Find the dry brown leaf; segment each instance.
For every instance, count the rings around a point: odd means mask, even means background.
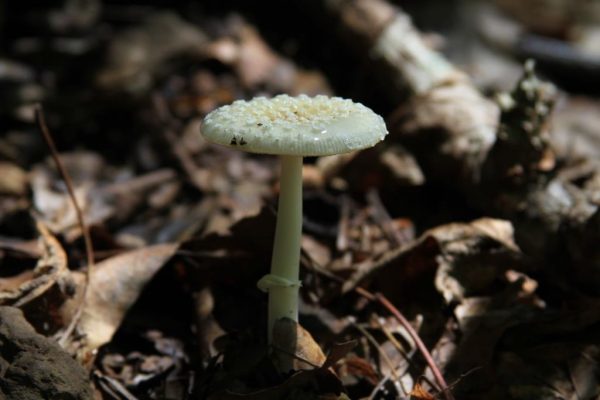
[[[386,295],[401,303],[407,299],[419,299],[423,302],[431,301],[436,296],[431,283],[433,277],[435,284],[435,288],[449,303],[458,301],[475,293],[482,293],[493,288],[494,283],[505,281],[504,273],[507,269],[520,267],[520,253],[512,238],[513,228],[509,222],[486,218],[467,223],[453,223],[440,226],[426,232],[415,241],[392,249],[377,257],[368,259],[360,263],[353,275],[346,280],[342,288],[345,294],[368,279],[374,279],[379,289]]]
[[[168,12],[157,12],[145,18],[139,25],[115,35],[108,47],[108,55],[106,64],[97,76],[97,84],[102,88],[108,90],[125,91],[135,94],[142,93],[150,87],[156,77],[163,72],[167,62],[178,56],[185,56],[193,58],[201,58],[204,51],[204,46],[207,40],[205,34],[195,25],[187,22],[174,13]]]
[[[303,328],[300,324],[288,318],[282,318],[276,322],[273,331],[273,339],[272,346],[274,350],[272,357],[274,363],[280,371],[286,372],[291,369],[294,370],[300,370],[317,368],[322,366],[326,359],[325,355],[310,333]]]
[[[359,343],[355,340],[351,340],[346,342],[338,343],[334,344],[321,368],[328,368],[332,367],[339,361],[343,358]]]
[[[212,313],[214,312],[215,300],[211,288],[207,285],[193,294],[194,299],[196,322],[197,337],[199,353],[203,359],[208,359],[219,354],[215,347],[216,338],[222,337],[225,333]]]
[[[414,156],[403,147],[398,144],[393,144],[383,150],[380,156],[380,161],[382,165],[387,167],[391,175],[400,182],[416,186],[421,185],[425,183],[425,177],[419,166],[417,161]]]
[[[244,86],[249,87],[254,87],[258,84],[267,80],[281,61],[277,55],[272,51],[262,39],[254,28],[244,23],[240,28],[238,37],[241,41],[239,45],[236,63],[236,69]]]
[[[165,207],[165,200],[159,199],[161,189],[169,189],[169,184],[175,185],[177,177],[174,170],[168,168],[158,169],[138,176],[128,167],[115,168],[111,166],[97,153],[82,151],[60,154],[61,161],[72,180],[75,196],[88,226],[100,225],[109,218],[114,222],[119,222],[130,218],[140,205],[145,203],[155,207]],[[54,232],[62,234],[67,242],[71,242],[81,236],[81,228],[76,215],[72,200],[64,188],[64,183],[53,164],[46,162],[35,165],[31,174],[31,184],[36,215]],[[176,195],[178,188],[171,190],[170,196]],[[175,241],[164,239],[159,242]]]
[[[489,290],[495,282],[502,281],[506,270],[515,265],[520,253],[518,248],[513,239],[513,228],[511,222],[488,218],[481,218],[469,224],[451,224],[436,228],[431,232],[441,244],[443,256],[437,258],[439,265],[436,273],[435,282],[436,287],[448,303],[460,301],[466,296],[484,293]]]
[[[356,356],[349,356],[343,361],[338,369],[338,375],[342,377],[345,375],[350,375],[364,379],[369,382],[372,386],[376,386],[379,382],[381,378],[371,362],[363,358]]]
[[[96,265],[91,272],[90,285],[87,290],[86,298],[78,329],[84,336],[83,342],[79,344],[78,353],[84,357],[100,346],[110,341],[126,313],[139,296],[145,286],[152,278],[176,252],[179,244],[161,244],[129,252],[112,257]],[[84,275],[80,273],[74,273],[79,284],[78,293],[73,300],[69,301],[60,309],[65,320],[71,320],[75,311],[83,289]]]
[[[523,307],[494,308],[493,302],[470,298],[457,308],[457,316],[463,333],[459,345],[445,371],[450,380],[459,379],[467,371],[476,370],[473,376],[465,377],[456,387],[464,397],[475,391],[483,398],[504,399],[538,398],[592,399],[597,395],[600,354],[597,337],[597,328],[600,314],[597,300],[583,301],[574,307],[558,312],[533,313],[531,308]]]
[[[331,90],[324,76],[319,72],[302,70],[296,67],[294,63],[282,57],[270,48],[254,27],[248,24],[240,18],[231,18],[230,23],[230,28],[232,32],[232,37],[219,39],[208,46],[208,55],[233,68],[240,80],[242,85],[247,88],[255,88],[261,85],[267,86],[270,92],[285,92],[292,95],[303,94],[313,95],[320,94],[330,94]]]
[[[424,183],[425,177],[416,159],[412,154],[399,144],[391,144],[386,147],[377,147],[361,151],[329,156],[320,157],[315,164],[321,181],[341,190],[348,189],[359,192],[375,187],[381,188],[387,185],[418,186]]]
[[[65,235],[69,241],[80,237],[81,231],[72,201],[66,190],[58,191],[56,187],[63,187],[62,179],[58,175],[54,167],[48,162],[34,165],[31,176],[31,185],[33,196],[33,205],[38,216],[51,231]],[[74,152],[60,155],[61,160],[74,184],[74,192],[77,202],[83,213],[88,226],[101,222],[113,214],[115,207],[108,203],[106,197],[98,193],[91,195],[94,184],[103,177],[103,173],[109,170],[105,162],[98,154],[90,152]]]
[[[21,276],[10,279],[4,279],[0,280],[0,304],[10,304],[18,307],[26,304],[43,294],[56,283],[63,287],[69,282],[70,274],[67,265],[67,257],[61,245],[44,224],[38,221],[37,228],[40,234],[40,243],[43,248],[42,255],[32,273],[26,273]]]
[[[410,393],[410,399],[413,400],[433,400],[436,398],[432,395],[424,388],[418,383],[416,383]]]
[[[0,175],[3,179],[0,179],[0,193],[19,196],[26,194],[28,182],[28,178],[26,172],[18,166],[12,163],[6,162],[0,162]]]

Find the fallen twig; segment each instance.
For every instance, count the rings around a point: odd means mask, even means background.
[[[353,288],[355,292],[369,301],[378,302],[391,313],[406,330],[413,340],[421,353],[432,372],[446,400],[454,400],[454,397],[440,371],[427,348],[422,341],[417,333],[408,321],[398,309],[381,294],[377,293],[375,294],[361,287],[358,286]],[[343,283],[344,279],[332,274],[321,268],[311,259],[313,266],[313,270],[339,283]]]
[[[90,284],[91,270],[94,264],[94,257],[92,241],[89,231],[84,219],[83,213],[77,201],[74,191],[72,181],[64,166],[61,161],[53,139],[47,126],[41,104],[38,104],[35,108],[35,116],[37,124],[48,147],[57,169],[66,186],[71,201],[75,209],[78,222],[84,239],[87,264],[86,279],[82,297],[75,314],[71,320],[68,327],[64,330],[59,339],[58,342],[61,347],[65,347],[66,343],[76,326],[81,316],[86,296],[87,289]]]

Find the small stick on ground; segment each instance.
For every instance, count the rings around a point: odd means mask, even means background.
[[[426,361],[434,376],[436,381],[440,387],[440,391],[443,393],[446,400],[455,400],[444,378],[424,343],[420,338],[418,334],[399,310],[381,294],[374,294],[361,287],[357,286],[352,289],[359,295],[370,301],[377,301],[387,309],[398,321],[406,330],[413,340]],[[330,273],[316,264],[314,260],[310,259],[314,271],[340,283],[344,283],[344,279]]]
[[[407,331],[424,357],[444,395],[446,400],[454,400],[454,397],[449,389],[445,380],[435,363],[431,355],[417,333],[402,314],[386,297],[379,293],[374,295],[376,300],[390,312],[401,324]]]
[[[75,209],[78,222],[84,239],[87,264],[86,278],[80,303],[78,305],[77,310],[68,327],[61,335],[58,342],[61,347],[65,347],[68,339],[70,337],[78,322],[82,313],[88,287],[90,283],[91,270],[94,264],[94,256],[92,243],[88,228],[85,223],[83,213],[77,201],[71,179],[61,161],[53,139],[47,126],[41,104],[38,104],[35,108],[35,116],[37,124],[48,147],[57,169],[66,186],[71,201]]]

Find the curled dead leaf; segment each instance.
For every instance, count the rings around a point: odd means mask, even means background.
[[[13,305],[19,307],[25,305],[43,294],[55,284],[59,284],[62,289],[70,283],[70,275],[67,265],[67,256],[60,243],[43,223],[38,221],[36,226],[40,234],[39,241],[42,248],[42,254],[34,270],[29,273],[27,272],[18,277],[11,279],[0,279],[0,304]]]
[[[324,363],[326,359],[325,355],[310,333],[303,328],[300,324],[288,318],[282,318],[276,322],[273,331],[273,339],[272,346],[274,350],[272,356],[273,361],[280,371],[311,369],[321,367]]]

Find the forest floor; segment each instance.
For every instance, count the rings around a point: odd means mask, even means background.
[[[317,0],[271,1],[135,1],[66,0],[57,5],[10,1],[0,4],[0,399],[14,400],[61,399],[515,399],[600,399],[600,86],[599,11],[586,2],[557,1],[541,10],[525,2],[351,0],[343,2]],[[277,207],[279,167],[278,157],[244,152],[208,143],[200,134],[203,116],[233,100],[281,94],[341,96],[363,103],[385,118],[390,134],[374,148],[341,155],[305,158],[303,170],[303,222],[299,326],[290,326],[295,344],[281,338],[267,345],[267,296],[255,284],[270,267]],[[294,357],[293,371],[278,369],[277,354]]]

